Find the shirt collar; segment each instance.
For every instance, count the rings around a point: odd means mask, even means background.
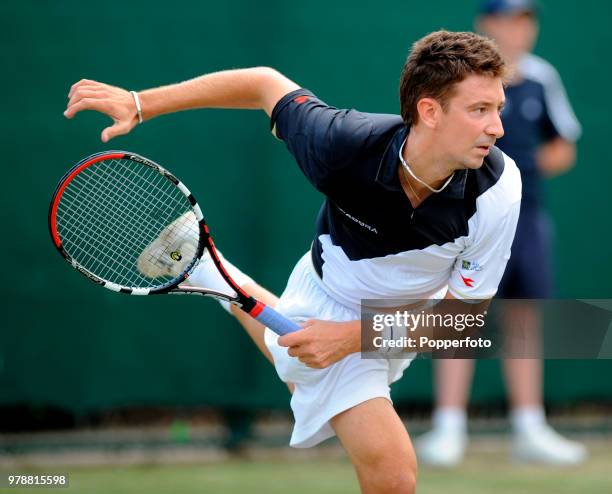
[[[398,167],[401,166],[398,156],[403,143],[407,136],[409,131],[408,127],[402,126],[392,137],[383,154],[379,166],[375,181],[390,191],[402,191],[398,173]],[[468,172],[467,168],[466,170],[458,170],[451,181],[446,188],[436,195],[452,198],[462,199],[464,195]]]

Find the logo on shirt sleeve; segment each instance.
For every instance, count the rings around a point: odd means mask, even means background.
[[[301,104],[309,100],[309,96],[305,95],[301,95],[294,98],[293,101],[298,104]]]
[[[473,287],[474,280],[470,278],[465,277],[462,275],[460,275],[462,280],[467,287]]]
[[[461,269],[467,271],[480,271],[483,269],[481,265],[478,262],[474,261],[462,260],[462,262]]]
[[[477,261],[463,260],[461,262],[461,271],[470,271],[475,272],[482,271],[482,267]],[[474,279],[470,278],[471,277],[464,276],[460,273],[461,278],[465,286],[472,288],[474,287]]]

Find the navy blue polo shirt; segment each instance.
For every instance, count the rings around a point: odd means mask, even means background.
[[[357,305],[365,298],[427,298],[447,287],[456,298],[483,299],[494,296],[509,257],[520,205],[521,189],[520,175],[513,161],[494,147],[480,169],[457,171],[450,184],[440,193],[431,195],[415,210],[401,187],[398,173],[400,149],[407,135],[407,129],[399,116],[333,108],[303,88],[285,95],[274,108],[271,120],[273,133],[284,142],[308,180],[326,197],[316,221],[316,232],[312,247],[313,266],[330,293],[344,304]]]

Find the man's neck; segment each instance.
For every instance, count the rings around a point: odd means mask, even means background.
[[[440,188],[455,170],[462,168],[458,163],[451,163],[448,158],[438,153],[435,144],[430,137],[416,131],[412,128],[408,135],[402,151],[402,156],[414,174],[421,180],[434,189]],[[412,184],[417,186],[417,192],[421,189],[427,190],[425,186],[413,180]]]

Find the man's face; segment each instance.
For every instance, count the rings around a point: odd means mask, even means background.
[[[527,12],[519,13],[487,15],[479,19],[478,28],[481,32],[496,41],[503,55],[511,62],[515,62],[524,54],[529,52],[533,49],[538,33],[538,25],[534,15]]]
[[[501,78],[477,75],[470,75],[463,81],[455,85],[454,95],[448,100],[446,110],[439,113],[435,130],[438,148],[447,159],[463,168],[477,169],[482,166],[483,161],[498,138],[502,137],[504,133],[500,113],[505,101],[503,86]]]

